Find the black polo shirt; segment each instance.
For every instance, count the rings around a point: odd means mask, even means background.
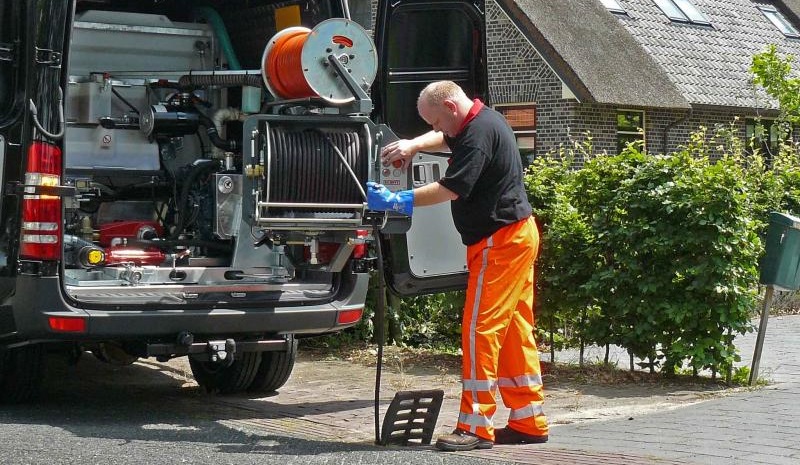
[[[458,195],[458,199],[451,202],[451,209],[455,225],[465,245],[475,244],[505,226],[529,217],[532,212],[523,183],[523,169],[519,150],[513,132],[502,115],[490,108],[484,106],[472,120],[468,122],[459,134],[452,138],[445,136],[445,140],[452,152],[449,166],[440,182],[445,187]]]

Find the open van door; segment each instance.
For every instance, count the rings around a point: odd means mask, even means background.
[[[487,90],[485,8],[484,0],[387,0],[380,2],[376,19],[375,38],[379,54],[379,68],[372,94],[377,112],[376,119],[388,125],[401,138],[412,138],[431,129],[416,113],[417,95],[428,83],[439,80],[450,80],[459,84],[470,97],[486,101]],[[393,290],[402,295],[414,295],[466,288],[466,249],[453,225],[449,202],[437,205],[415,209],[410,230],[405,234],[389,235],[387,281]],[[448,154],[418,153],[411,165],[413,186],[418,187],[434,182],[442,177],[448,166]]]

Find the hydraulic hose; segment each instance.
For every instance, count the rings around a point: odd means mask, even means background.
[[[214,146],[224,151],[236,152],[240,147],[235,140],[226,140],[221,138],[215,125],[212,119],[198,111],[199,117],[199,123],[206,128],[206,132],[210,140]]]
[[[192,73],[190,73],[179,78],[179,85],[182,87],[205,87],[210,86],[233,87],[238,87],[247,86],[260,88],[264,84],[260,74],[247,74],[247,72],[243,72],[235,74],[221,73],[198,72]]]
[[[83,247],[97,247],[96,244],[76,236],[68,234],[63,235],[63,241],[65,248],[70,248],[75,249]]]
[[[234,70],[241,70],[241,65],[235,53],[229,36],[223,21],[217,11],[210,7],[197,7],[194,11],[198,17],[206,20],[212,27],[220,43],[220,46],[228,62],[229,69]]]
[[[196,162],[191,168],[183,183],[182,188],[176,203],[176,209],[179,216],[178,224],[169,239],[177,239],[187,225],[185,222],[187,215],[187,204],[190,191],[195,182],[204,175],[214,172],[220,168],[219,161],[204,159]]]

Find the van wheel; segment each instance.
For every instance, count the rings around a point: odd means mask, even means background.
[[[248,389],[249,392],[258,393],[267,393],[275,391],[281,387],[288,381],[294,366],[298,349],[298,343],[292,334],[288,336],[289,348],[287,352],[274,352],[268,351],[262,353],[262,358],[256,374],[251,384]]]
[[[44,377],[45,352],[43,344],[34,344],[10,349],[0,352],[0,403],[22,403],[33,399],[39,395]]]
[[[190,356],[189,361],[195,379],[199,385],[211,393],[230,394],[244,391],[252,382],[257,372],[261,359],[261,354],[257,352],[244,352],[236,355],[234,362],[228,366],[218,363],[198,360]]]

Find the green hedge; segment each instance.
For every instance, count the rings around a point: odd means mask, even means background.
[[[749,332],[758,297],[758,258],[763,254],[762,239],[769,210],[796,211],[800,183],[797,152],[788,145],[774,161],[774,169],[766,169],[762,156],[747,154],[730,129],[723,127],[711,133],[701,128],[681,151],[668,156],[645,155],[636,144],[628,147],[620,156],[589,156],[580,170],[568,169],[577,150],[586,157],[586,146],[534,161],[525,178],[529,196],[542,229],[544,246],[539,260],[537,312],[541,336],[553,341],[554,347],[615,344],[626,348],[631,356],[646,360],[644,366],[670,373],[689,367],[695,372],[704,369],[726,373],[740,358],[733,344],[734,335]],[[724,155],[717,159],[710,159],[711,148]]]

